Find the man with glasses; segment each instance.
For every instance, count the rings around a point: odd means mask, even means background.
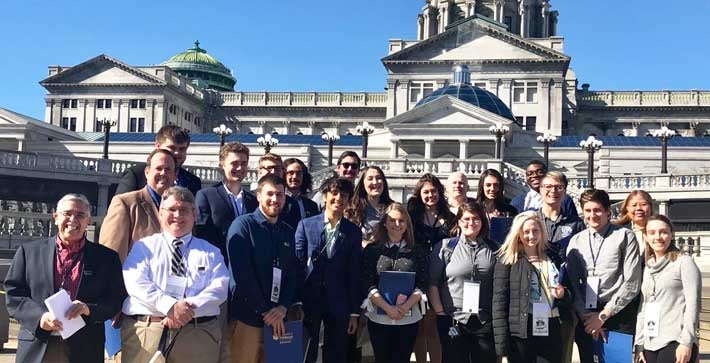
[[[320,213],[318,205],[306,196],[310,193],[312,188],[312,181],[311,176],[307,167],[302,161],[296,158],[289,158],[284,161],[286,181],[287,185],[287,195],[291,196],[297,203],[301,220],[316,215]]]
[[[539,210],[542,206],[543,202],[540,192],[540,186],[542,178],[547,172],[547,167],[544,162],[537,160],[531,160],[528,164],[526,170],[526,181],[530,189],[527,193],[521,194],[517,196],[511,201],[511,205],[517,209],[519,213],[530,210]],[[576,208],[573,201],[569,196],[565,194],[561,206],[562,214],[569,216],[571,215],[578,216]]]

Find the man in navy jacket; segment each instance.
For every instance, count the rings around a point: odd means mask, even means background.
[[[299,223],[296,233],[296,254],[305,277],[305,283],[299,294],[303,299],[306,329],[314,340],[318,340],[321,322],[325,329],[324,335],[323,362],[346,362],[348,347],[348,334],[352,335],[356,333],[359,313],[359,304],[362,299],[360,278],[361,262],[361,230],[354,224],[343,217],[344,210],[353,193],[353,183],[343,178],[333,178],[325,182],[321,190],[325,203],[324,213],[303,220]],[[315,362],[318,355],[318,345],[313,342],[309,346],[306,362]]]

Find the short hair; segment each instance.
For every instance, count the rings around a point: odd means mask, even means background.
[[[609,210],[611,206],[610,198],[607,192],[603,190],[597,189],[587,189],[581,194],[579,199],[580,205],[583,209],[585,203],[590,202],[596,202],[602,205],[605,210]]]
[[[547,170],[547,166],[545,162],[542,161],[537,159],[534,159],[529,161],[526,167],[526,169],[532,165],[541,165],[543,169],[543,170]]]
[[[91,205],[88,199],[85,195],[77,193],[68,193],[58,200],[56,204],[58,210],[59,205],[71,201],[78,202],[84,205],[89,212],[91,212]]]
[[[284,173],[290,164],[298,163],[301,167],[303,175],[302,176],[302,183],[300,188],[301,194],[305,194],[309,193],[312,189],[312,178],[307,166],[306,166],[304,162],[297,158],[287,158],[283,163]]]
[[[274,174],[269,173],[260,178],[257,185],[256,189],[257,193],[261,192],[263,186],[267,184],[271,185],[275,187],[280,185],[286,190],[286,183],[284,179]]]
[[[176,143],[179,144],[187,143],[189,145],[190,141],[190,137],[189,132],[185,129],[179,126],[175,125],[165,125],[158,130],[155,141],[161,144],[167,140],[171,140]]]
[[[568,185],[568,181],[566,176],[564,173],[557,171],[549,171],[543,176],[542,180],[549,178],[554,180],[564,185],[565,189]]]
[[[184,202],[191,204],[194,209],[195,207],[195,198],[192,192],[188,189],[184,187],[180,186],[172,186],[164,191],[161,197],[161,204],[166,200],[172,196],[174,200]]]
[[[220,164],[226,159],[229,153],[241,154],[245,154],[248,158],[250,154],[249,148],[243,144],[239,142],[231,142],[224,145],[220,148],[219,159]]]
[[[348,195],[348,199],[351,199],[353,195],[354,186],[351,180],[339,177],[331,177],[324,182],[321,186],[319,190],[324,197],[327,193],[331,193],[336,192],[343,193]]]
[[[258,165],[260,165],[264,161],[271,161],[275,163],[281,164],[283,167],[283,162],[282,157],[278,155],[270,152],[263,155],[259,158]]]
[[[347,150],[347,151],[342,152],[338,158],[337,161],[336,165],[340,165],[343,159],[347,157],[351,157],[357,160],[357,164],[360,165],[362,164],[359,156],[356,152],[351,150]]]
[[[175,167],[177,168],[177,162],[173,154],[169,151],[162,149],[154,149],[148,156],[146,162],[146,168],[150,168],[151,166],[151,161],[153,157],[157,154],[162,154],[168,156],[170,160],[172,160]]]

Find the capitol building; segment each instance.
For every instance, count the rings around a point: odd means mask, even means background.
[[[368,137],[367,161],[386,170],[395,197],[404,201],[419,175],[428,171],[444,177],[456,169],[468,173],[473,191],[480,173],[487,168],[498,168],[506,177],[506,193],[510,196],[526,191],[523,170],[528,160],[543,158],[544,147],[536,138],[545,133],[558,137],[549,150],[550,168],[565,172],[571,179],[569,191],[574,196],[586,187],[590,159],[596,186],[608,190],[615,201],[622,200],[631,189],[647,189],[658,203],[655,210],[669,214],[689,236],[705,236],[710,227],[710,136],[710,90],[595,90],[581,81],[570,66],[571,56],[565,53],[565,39],[556,26],[563,18],[548,0],[426,0],[412,26],[417,28],[417,39],[390,39],[381,61],[386,71],[385,92],[291,92],[283,90],[253,92],[239,90],[239,75],[209,53],[226,45],[198,43],[155,66],[129,65],[114,55],[101,54],[76,65],[50,65],[41,85],[46,89],[44,120],[37,120],[0,108],[0,149],[92,161],[102,157],[104,121],[112,122],[109,159],[123,164],[111,164],[106,177],[97,178],[98,187],[91,194],[101,217],[119,171],[131,162],[142,161],[153,147],[153,133],[168,124],[183,126],[194,135],[186,166],[202,171],[203,180],[219,179],[214,170],[219,139],[211,130],[222,123],[234,131],[226,140],[240,140],[252,148],[252,167],[263,150],[256,144],[256,137],[269,133],[282,141],[273,152],[306,160],[315,173],[328,168],[328,146],[319,136],[324,133],[342,137],[334,146],[335,155],[346,149],[360,150],[363,140],[357,126],[367,123],[375,129]],[[652,135],[664,126],[677,132],[668,145],[668,172],[661,174],[661,141]],[[591,156],[578,145],[591,134],[604,141],[603,147]],[[490,130],[491,126],[509,129],[499,140]]]

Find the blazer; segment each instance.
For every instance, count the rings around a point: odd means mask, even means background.
[[[308,218],[312,217],[321,213],[321,209],[319,207],[315,202],[304,195],[299,198],[303,203],[305,215],[302,219]],[[296,203],[296,207],[300,216],[300,210],[298,210],[298,201],[295,197],[294,200]]]
[[[40,329],[39,324],[42,315],[48,311],[44,303],[45,299],[57,291],[54,287],[54,274],[56,250],[56,237],[26,243],[21,245],[16,252],[5,281],[6,301],[9,314],[20,322],[16,360],[25,363],[41,363],[46,350],[50,332]],[[71,348],[69,361],[75,363],[98,363],[104,361],[104,321],[110,319],[120,311],[122,303],[126,295],[122,275],[121,264],[115,252],[103,246],[87,241],[85,245],[81,278],[77,293],[77,299],[87,304],[90,310],[90,316],[82,316],[87,325],[66,340]]]
[[[108,247],[117,252],[122,262],[125,260],[134,242],[144,237],[160,232],[161,228],[158,218],[158,211],[156,206],[152,199],[146,186],[139,190],[123,194],[115,195],[112,199],[100,230],[99,243]]]
[[[200,190],[196,196],[197,220],[195,227],[195,236],[206,240],[220,249],[227,265],[229,265],[226,242],[229,228],[236,217],[231,199],[226,190],[223,183],[221,182],[211,186]],[[258,206],[258,202],[254,194],[243,188],[243,201],[245,208],[245,214],[253,212]]]
[[[116,189],[115,194],[116,195],[138,190],[144,187],[147,183],[145,175],[145,171],[146,163],[139,163],[130,168],[126,169],[123,174]],[[179,177],[184,180],[185,187],[191,191],[195,196],[202,186],[201,179],[183,168],[179,167]]]
[[[347,319],[350,314],[359,314],[360,303],[364,297],[361,293],[361,274],[362,236],[360,228],[345,218],[341,219],[339,229],[336,235],[332,257],[328,258],[326,250],[325,229],[325,214],[320,214],[302,220],[297,227],[295,241],[296,255],[301,266],[301,273],[303,277],[299,279],[303,286],[300,290],[298,295],[302,297],[305,312],[318,311],[324,313],[328,312],[332,316]],[[309,258],[313,269],[310,274],[307,273]]]

